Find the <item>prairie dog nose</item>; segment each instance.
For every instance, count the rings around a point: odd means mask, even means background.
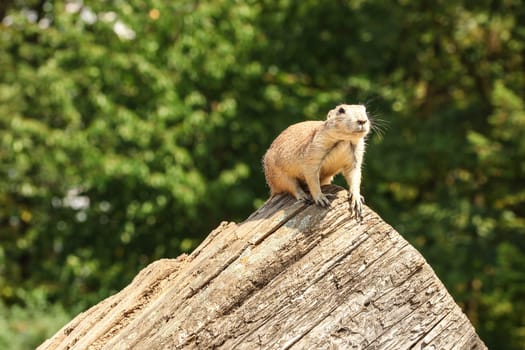
[[[367,123],[368,120],[366,119],[361,119],[357,120],[357,122],[359,125],[363,125]]]

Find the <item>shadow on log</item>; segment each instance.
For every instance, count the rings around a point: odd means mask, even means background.
[[[421,255],[391,227],[369,208],[364,207],[364,220],[360,223],[350,218],[346,191],[336,186],[327,186],[323,191],[338,194],[328,209],[296,202],[289,196],[274,197],[242,223],[221,223],[191,255],[183,255],[175,259],[164,259],[153,263],[140,272],[129,286],[79,315],[43,344],[38,349],[332,349],[487,349],[470,323]]]

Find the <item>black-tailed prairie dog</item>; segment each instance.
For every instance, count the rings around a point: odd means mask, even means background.
[[[292,194],[297,200],[306,201],[313,199],[316,204],[326,207],[330,205],[330,201],[321,190],[322,185],[330,184],[335,174],[342,173],[349,187],[349,195],[350,209],[356,218],[361,218],[361,214],[363,198],[360,193],[361,175],[361,170],[365,148],[365,138],[370,130],[370,123],[365,107],[361,105],[350,105],[342,104],[329,111],[325,121],[306,121],[291,125],[280,134],[273,142],[264,156],[263,163],[266,180],[271,190],[271,196],[284,192]],[[310,193],[311,197],[306,194],[302,188],[305,184]]]

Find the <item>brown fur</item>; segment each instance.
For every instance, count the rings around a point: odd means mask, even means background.
[[[365,147],[365,138],[370,129],[370,122],[367,116],[365,107],[361,105],[340,105],[329,112],[325,121],[306,121],[292,125],[283,131],[273,142],[263,158],[263,162],[266,179],[271,191],[271,196],[285,192],[290,193],[298,200],[309,200],[310,198],[303,190],[302,186],[306,185],[315,203],[322,206],[327,206],[331,203],[322,192],[320,186],[330,184],[335,174],[342,173],[349,185],[351,209],[356,216],[361,216],[361,210],[362,198],[360,194],[361,170]]]

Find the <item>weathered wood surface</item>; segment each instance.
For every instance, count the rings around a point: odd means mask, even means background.
[[[470,323],[421,255],[375,213],[365,206],[363,222],[359,223],[349,217],[347,193],[334,185],[323,190],[338,194],[329,209],[294,202],[288,195],[273,198],[241,224],[221,223],[191,255],[157,261],[140,272],[129,286],[79,315],[43,344],[38,349],[336,349],[487,349]]]

